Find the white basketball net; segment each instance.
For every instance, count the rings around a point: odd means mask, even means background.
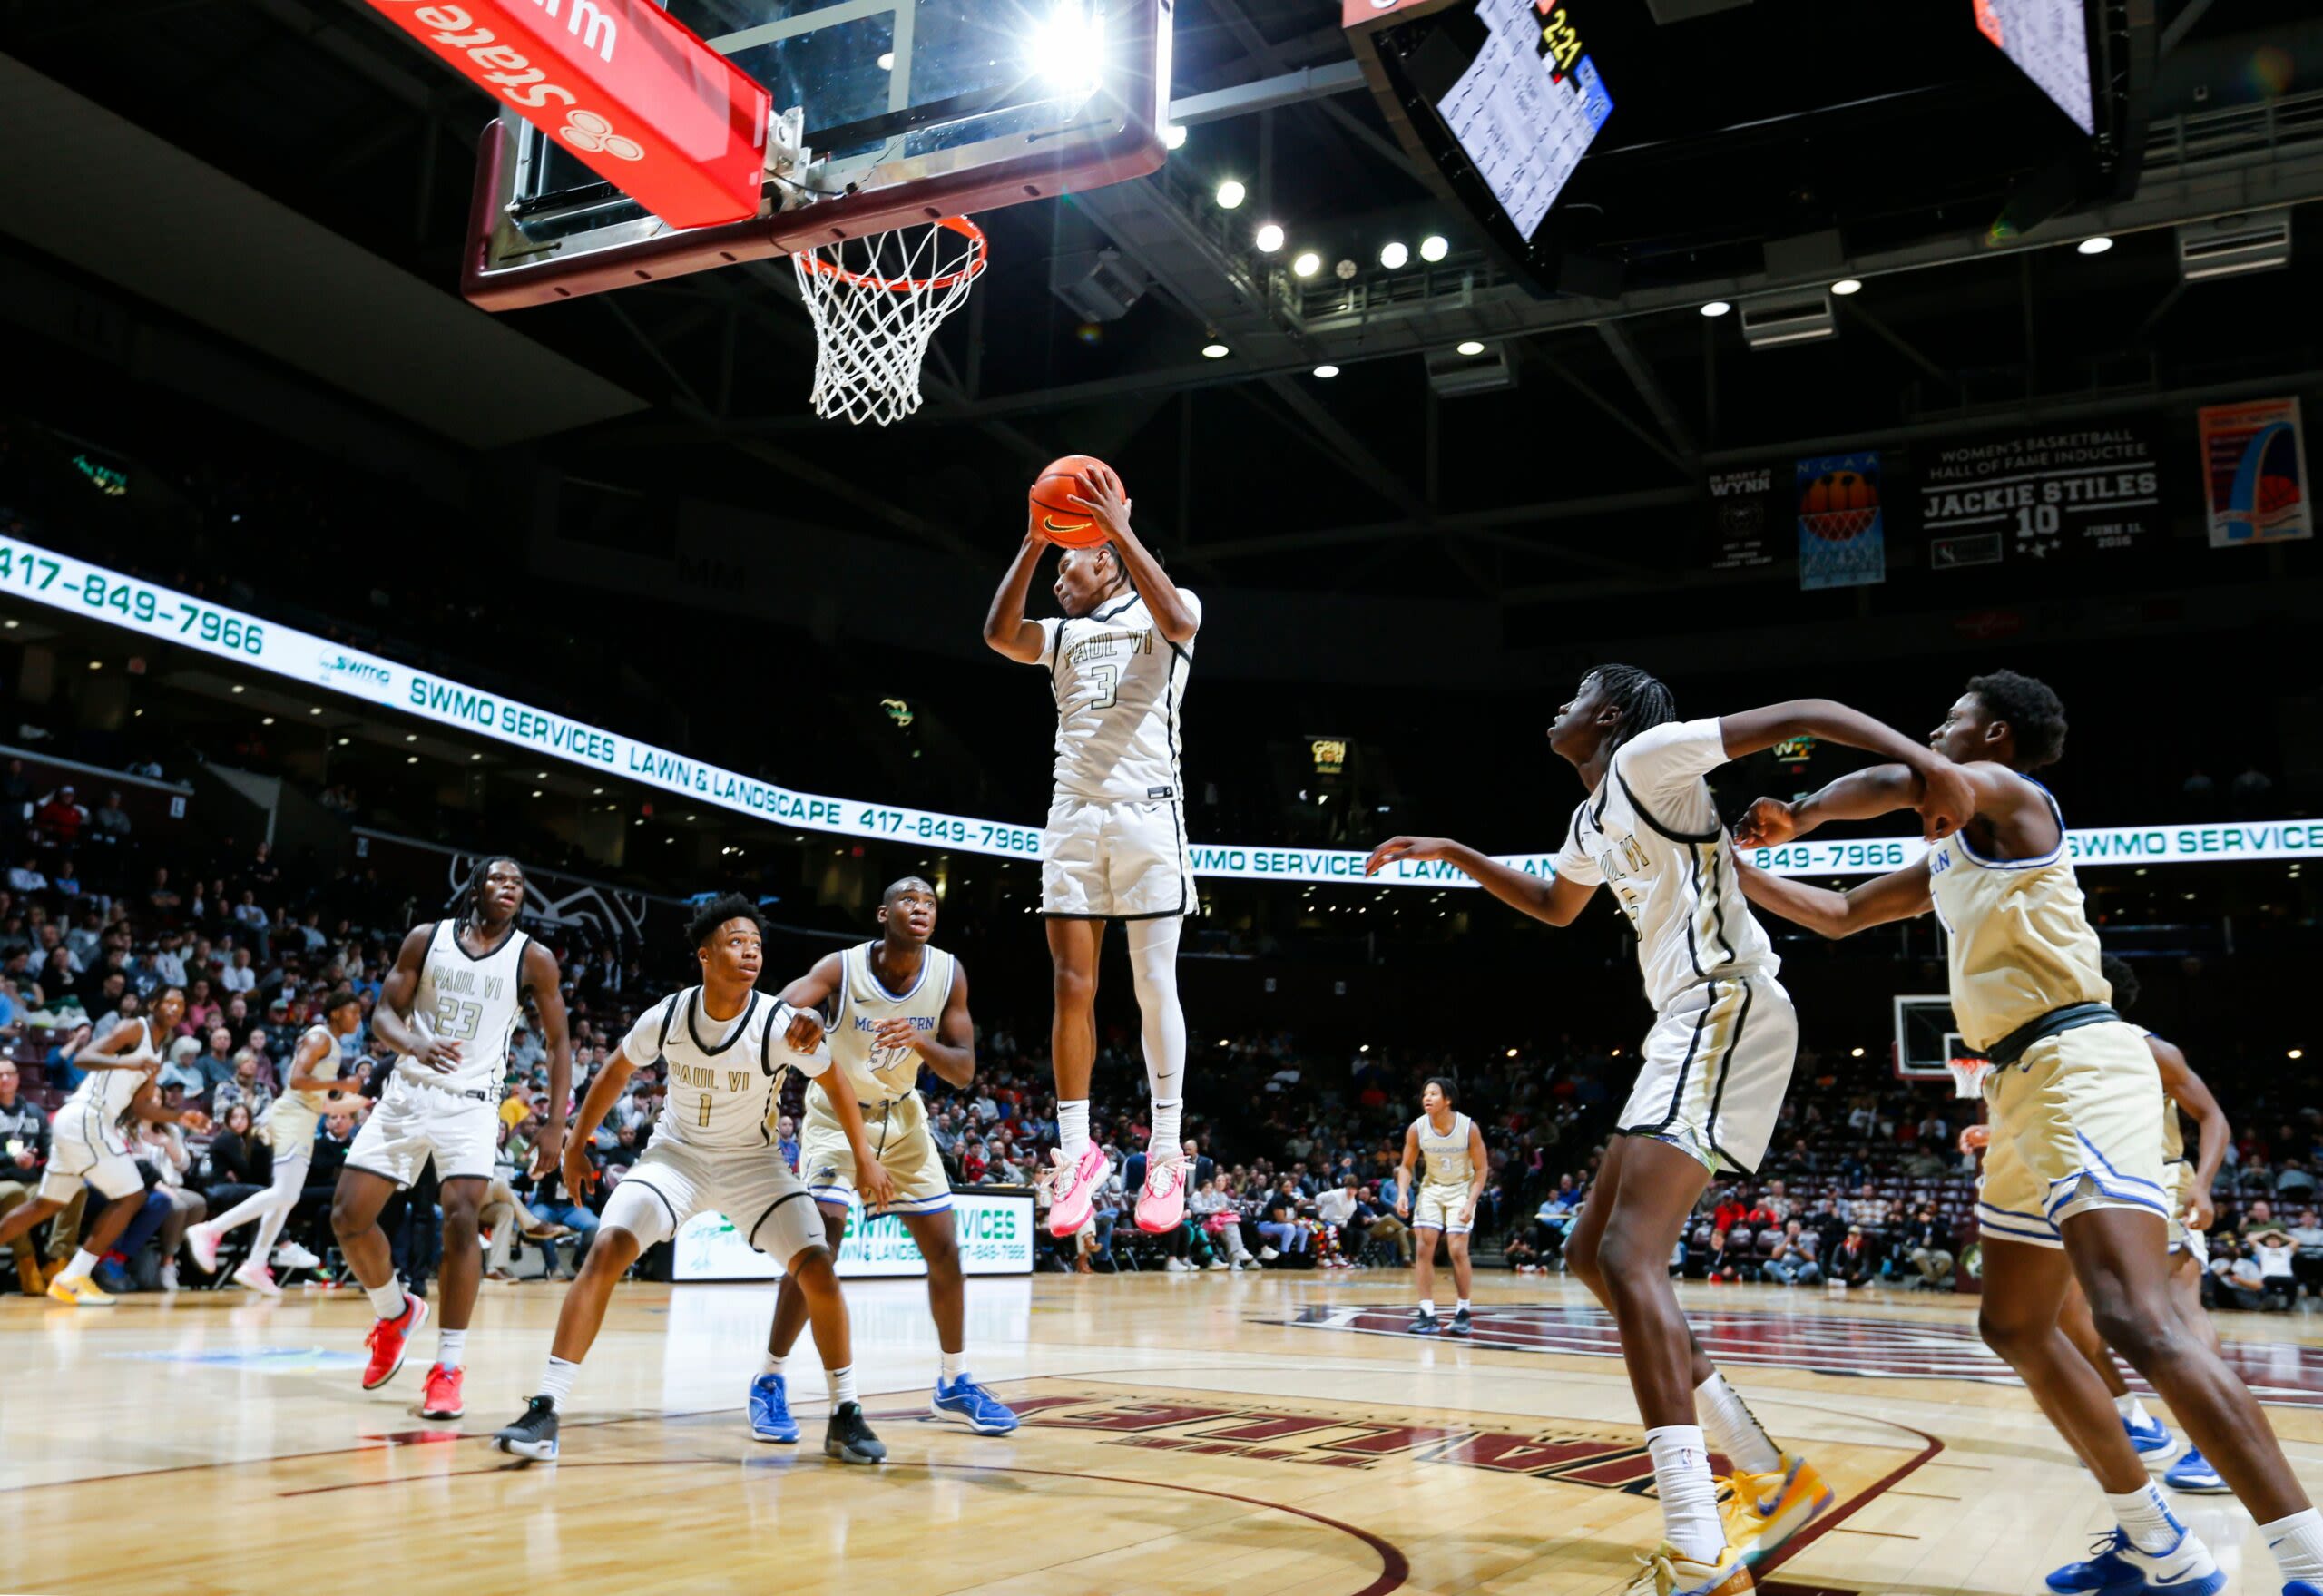
[[[964,218],[954,217],[876,235],[806,247],[791,256],[799,284],[815,328],[819,348],[810,403],[821,416],[887,425],[916,413],[922,404],[921,368],[931,338],[945,318],[963,303],[986,264],[986,241],[980,229]]]
[[[1956,1098],[1965,1099],[1981,1098],[1984,1082],[1994,1065],[1987,1059],[1954,1059],[1946,1061],[1946,1066],[1955,1083]]]

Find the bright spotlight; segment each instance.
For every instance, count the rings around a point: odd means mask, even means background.
[[[1244,201],[1247,196],[1247,190],[1242,182],[1230,179],[1220,183],[1215,194],[1216,201],[1220,208],[1230,210],[1239,208]]]
[[[2110,236],[2097,235],[2082,240],[2077,246],[2078,252],[2085,256],[2093,256],[2106,252],[2113,247],[2114,240]]]
[[[1059,0],[1033,34],[1028,52],[1034,71],[1062,96],[1085,97],[1097,88],[1104,58],[1103,21],[1077,0]]]
[[[1214,359],[1226,357],[1230,352],[1227,345],[1220,341],[1212,341],[1204,346],[1201,352],[1205,357]]]
[[[1485,347],[1482,342],[1471,339],[1460,342],[1456,348],[1458,354],[1464,357],[1475,357],[1484,353]]]
[[[1284,230],[1278,224],[1269,222],[1260,226],[1256,231],[1255,240],[1256,248],[1262,252],[1270,254],[1279,250],[1283,247],[1285,240]]]
[[[1419,247],[1419,255],[1423,260],[1432,263],[1441,261],[1447,256],[1449,248],[1447,240],[1439,235],[1429,235],[1423,240]]]
[[[1723,300],[1712,300],[1701,306],[1701,315],[1709,318],[1718,318],[1728,314],[1731,308],[1730,303]]]
[[[1326,363],[1316,367],[1312,373],[1317,378],[1328,379],[1337,377],[1341,369],[1336,365]]]
[[[1841,279],[1833,283],[1830,291],[1835,295],[1843,297],[1851,296],[1861,291],[1864,285],[1860,279],[1849,278]]]
[[[1315,251],[1308,250],[1299,254],[1290,265],[1295,276],[1303,279],[1314,277],[1319,270],[1321,266],[1320,257]]]
[[[1183,147],[1188,136],[1187,129],[1180,124],[1171,123],[1165,126],[1164,136],[1166,148],[1171,151],[1175,151]]]
[[[1378,258],[1382,267],[1390,270],[1400,269],[1408,262],[1409,251],[1402,242],[1391,240],[1381,248]]]

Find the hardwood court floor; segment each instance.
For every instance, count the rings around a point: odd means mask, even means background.
[[[487,1286],[468,1345],[467,1418],[433,1426],[414,1416],[433,1326],[389,1387],[366,1395],[355,1377],[369,1313],[359,1295],[298,1292],[275,1304],[228,1290],[82,1311],[12,1297],[0,1304],[0,1590],[10,1591],[558,1591],[1037,1592],[1592,1593],[1618,1591],[1660,1525],[1629,1390],[1603,1318],[1567,1281],[1496,1276],[1482,1285],[1476,1343],[1400,1337],[1409,1288],[1400,1273],[985,1279],[970,1283],[972,1366],[1027,1417],[1015,1436],[985,1439],[924,1419],[936,1349],[918,1281],[849,1286],[865,1401],[891,1453],[884,1468],[848,1468],[820,1456],[821,1376],[810,1366],[792,1381],[806,1441],[796,1449],[754,1444],[740,1415],[773,1299],[763,1286],[623,1288],[572,1398],[558,1464],[518,1468],[484,1438],[519,1411],[541,1369],[561,1288]],[[2079,1555],[2103,1519],[2096,1493],[2019,1387],[1980,1348],[1965,1298],[1695,1287],[1685,1295],[1706,1341],[1777,1434],[1808,1452],[1839,1493],[1839,1504],[1769,1579],[1784,1596],[1808,1590],[2035,1594],[2044,1571]],[[2220,1322],[2310,1489],[2323,1495],[2323,1327],[2309,1316],[2230,1316]],[[2178,1498],[2243,1592],[2272,1591],[2273,1564],[2230,1499]]]

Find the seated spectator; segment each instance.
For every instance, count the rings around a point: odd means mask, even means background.
[[[211,1112],[216,1116],[239,1104],[248,1108],[254,1122],[262,1122],[274,1100],[274,1093],[259,1079],[259,1061],[253,1053],[246,1050],[234,1055],[232,1078],[216,1085],[211,1098]]]
[[[1286,1174],[1264,1200],[1261,1219],[1256,1228],[1266,1243],[1258,1255],[1262,1261],[1300,1255],[1306,1251],[1309,1234],[1300,1220],[1301,1199],[1293,1176]]]
[[[158,1176],[154,1188],[171,1203],[171,1212],[164,1219],[158,1234],[160,1289],[172,1294],[180,1288],[178,1256],[187,1228],[204,1219],[209,1209],[204,1196],[189,1186],[187,1178],[193,1162],[181,1129],[177,1123],[142,1123],[132,1147],[136,1159]],[[174,1112],[184,1107],[182,1089],[172,1086],[162,1089],[162,1105]]]
[[[1823,1277],[1816,1258],[1819,1243],[1817,1234],[1805,1229],[1801,1221],[1794,1218],[1787,1222],[1764,1266],[1764,1275],[1786,1287],[1812,1286],[1820,1282]]]
[[[1841,1244],[1830,1256],[1826,1269],[1827,1279],[1835,1288],[1845,1289],[1864,1287],[1872,1278],[1877,1261],[1866,1240],[1864,1230],[1859,1225],[1850,1225]]]
[[[1756,1272],[1743,1261],[1739,1249],[1732,1248],[1730,1230],[1720,1229],[1714,1230],[1706,1263],[1705,1278],[1711,1285],[1739,1283],[1749,1278],[1746,1269]]]
[[[1923,1204],[1916,1217],[1904,1227],[1897,1244],[1897,1255],[1917,1271],[1918,1282],[1936,1288],[1950,1277],[1955,1257],[1947,1247],[1952,1238],[1950,1228],[1939,1222],[1934,1203]]]
[[[2301,1294],[2295,1269],[2295,1246],[2289,1235],[2278,1227],[2250,1234],[2248,1242],[2259,1265],[2259,1289],[2265,1308],[2274,1311],[2289,1311],[2295,1307]]]
[[[1224,1267],[1238,1272],[1254,1260],[1243,1238],[1240,1208],[1229,1190],[1229,1177],[1220,1173],[1209,1184],[1196,1189],[1189,1196],[1189,1209],[1198,1228],[1209,1238],[1220,1254]]]

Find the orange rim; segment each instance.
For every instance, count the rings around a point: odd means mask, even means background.
[[[886,278],[846,269],[821,256],[820,250],[830,246],[818,246],[799,257],[810,270],[854,287],[900,293],[916,293],[948,288],[978,276],[986,265],[987,241],[980,227],[965,217],[955,216],[939,219],[931,225],[957,233],[968,240],[973,251],[967,263],[956,271],[931,278]]]

